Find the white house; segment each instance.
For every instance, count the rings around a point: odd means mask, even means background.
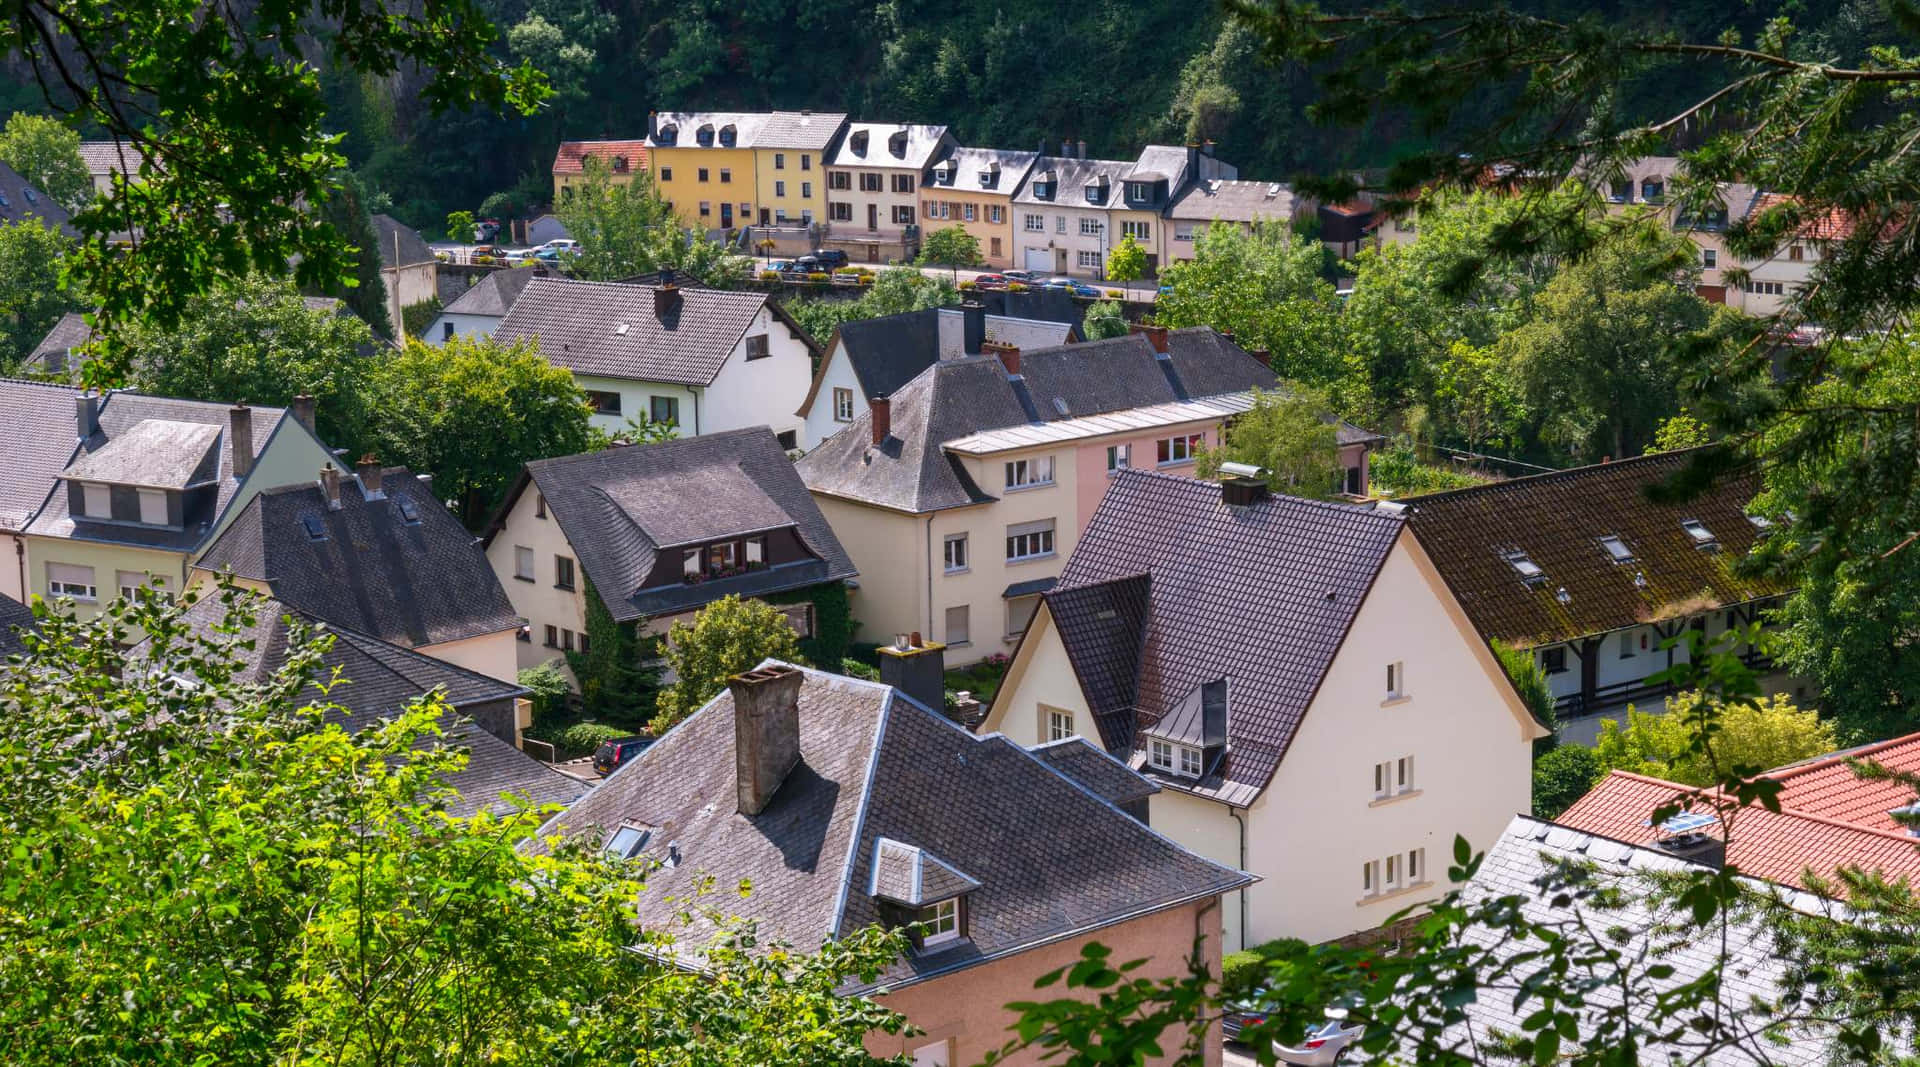
[[[1029,747],[1078,734],[1124,759],[1162,788],[1149,802],[1153,828],[1197,852],[1263,879],[1224,903],[1228,951],[1288,935],[1317,943],[1376,927],[1401,908],[1442,894],[1456,834],[1484,850],[1530,801],[1531,745],[1546,729],[1531,716],[1399,511],[1271,496],[1257,479],[1213,483],[1134,469],[1119,472],[1017,650],[983,727]]]
[[[1076,156],[1044,156],[1035,163],[1024,186],[1012,198],[1016,266],[1033,272],[1098,277],[1104,274],[1108,250],[1121,239],[1111,224],[1111,212],[1121,201],[1125,184],[1136,167],[1133,161],[1091,160]]]
[[[457,336],[479,338],[491,336],[529,281],[546,273],[540,267],[518,267],[495,270],[485,275],[463,294],[446,306],[430,326],[423,340],[436,345],[443,344]]]
[[[925,171],[954,148],[955,142],[945,126],[911,125],[884,123],[851,123],[827,163],[828,236],[825,243],[847,250],[854,258],[871,261],[909,257],[917,247],[919,183]]]
[[[547,361],[570,370],[596,406],[595,425],[615,432],[631,421],[674,424],[682,437],[759,426],[770,426],[785,448],[798,447],[803,421],[796,413],[810,386],[815,348],[805,331],[764,293],[720,291],[692,285],[613,283],[537,278],[529,282],[493,334],[502,341],[535,340]]]

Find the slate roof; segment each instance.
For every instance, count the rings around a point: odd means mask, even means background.
[[[25,654],[26,648],[20,636],[21,631],[37,630],[38,624],[31,609],[27,605],[0,594],[0,658]]]
[[[1117,472],[1046,602],[1108,752],[1132,756],[1138,731],[1169,715],[1202,684],[1224,678],[1230,683],[1229,754],[1198,781],[1145,772],[1159,784],[1243,806],[1259,795],[1274,774],[1404,523],[1403,515],[1276,495],[1243,508],[1223,505],[1219,484],[1140,470]]]
[[[371,219],[379,244],[378,252],[383,270],[437,262],[432,250],[418,232],[386,214],[372,214]]]
[[[109,140],[86,140],[79,143],[79,152],[91,176],[100,176],[117,171],[132,177],[138,177],[143,158],[137,147],[129,143]]]
[[[241,484],[234,474],[229,436],[231,404],[160,397],[130,392],[111,392],[99,403],[98,430],[85,445],[87,455],[98,453],[147,420],[216,426],[218,435],[209,451],[215,465],[211,480],[217,488],[209,501],[192,503],[185,512],[183,528],[176,530],[97,522],[71,515],[66,492],[49,492],[45,505],[33,519],[28,531],[37,535],[120,543],[187,553],[199,548]],[[251,437],[256,458],[268,446],[286,413],[284,408],[251,407]],[[67,421],[72,422],[74,390],[63,390],[69,398],[65,406]],[[294,423],[288,426],[290,432],[307,432]],[[76,462],[87,462],[83,455]]]
[[[889,439],[877,448],[871,444],[871,411],[799,460],[800,471],[813,491],[918,514],[993,500],[972,481],[959,461],[940,446],[981,431],[1051,421],[1276,385],[1277,379],[1268,368],[1223,338],[1197,336],[1211,330],[1179,331],[1179,350],[1161,361],[1143,334],[1031,350],[1020,354],[1021,381],[1010,381],[998,356],[973,356],[938,361],[891,395]]]
[[[1187,852],[999,735],[978,738],[887,686],[800,668],[800,761],[756,817],[737,814],[733,697],[724,692],[602,783],[548,827],[599,837],[630,821],[654,827],[649,854],[658,855],[673,841],[680,854],[678,866],[654,871],[638,901],[641,923],[664,923],[679,907],[671,898],[686,896],[709,875],[725,886],[750,881],[751,893],[718,905],[757,922],[762,945],[781,940],[810,951],[829,939],[881,921],[874,866],[882,838],[911,847],[935,860],[928,877],[978,882],[966,898],[969,938],[900,960],[874,983],[845,990],[857,994],[882,983],[894,988],[1241,887],[1250,877]],[[878,879],[883,887],[899,886],[897,854]],[[681,951],[691,954],[708,928],[698,920]]]
[[[951,189],[957,192],[989,193],[1010,196],[1025,180],[1039,153],[986,148],[956,147],[942,160],[938,161],[928,169],[926,184],[942,189]]]
[[[945,125],[921,125],[866,122],[849,123],[828,165],[843,168],[924,170],[938,160],[942,152],[951,148]],[[896,156],[890,149],[890,138],[897,133],[906,133],[906,139],[902,153]],[[866,137],[864,149],[860,147],[862,133]]]
[[[47,228],[73,235],[77,232],[69,225],[70,214],[65,208],[41,191],[8,165],[0,162],[0,223],[16,224],[30,220],[36,221]]]
[[[1285,221],[1292,217],[1294,202],[1292,190],[1283,183],[1215,179],[1196,183],[1177,196],[1167,213],[1169,218],[1180,220],[1220,220],[1248,223],[1261,219]]]
[[[383,470],[381,498],[368,500],[357,475],[342,476],[339,510],[330,509],[318,481],[264,490],[254,496],[195,564],[197,568],[266,583],[279,600],[324,621],[411,649],[516,629],[521,623],[478,542],[423,483],[403,466]],[[307,529],[311,521],[326,539],[315,542]],[[409,522],[402,507],[410,507],[418,522]]]
[[[1584,923],[1581,940],[1606,933],[1609,952],[1633,962],[1635,1015],[1652,1017],[1656,998],[1680,985],[1703,979],[1720,964],[1719,938],[1700,938],[1684,915],[1647,900],[1648,876],[1689,869],[1689,865],[1656,850],[1635,847],[1517,816],[1486,855],[1474,878],[1463,888],[1464,906],[1472,907],[1493,899],[1512,898],[1527,920],[1563,927]],[[1718,979],[1723,1010],[1743,1015],[1754,1034],[1742,1047],[1723,1050],[1697,1061],[1715,1067],[1815,1067],[1837,1054],[1829,1034],[1795,1028],[1775,1042],[1762,1032],[1778,1025],[1754,1001],[1778,1001],[1785,993],[1786,965],[1777,955],[1764,919],[1747,914],[1727,927],[1726,964]],[[1448,1031],[1448,1043],[1469,1054],[1499,1033],[1522,1034],[1522,1019],[1538,1007],[1538,1000],[1516,1003],[1512,986],[1539,968],[1514,957],[1537,950],[1537,942],[1512,940],[1501,930],[1477,928],[1465,932],[1467,940],[1520,967],[1465,1006],[1472,1032],[1464,1026]],[[1674,1056],[1694,1063],[1695,1048],[1672,1048],[1651,1040],[1638,1053],[1645,1067],[1666,1067]],[[1584,994],[1595,1007],[1612,1008],[1621,1005],[1618,983],[1601,983]],[[1624,907],[1597,907],[1594,889],[1624,887]],[[1782,902],[1804,912],[1821,913],[1820,902],[1790,894]],[[1671,966],[1675,973],[1663,980],[1648,979],[1646,969],[1657,962]]]
[[[653,117],[653,132],[646,143],[656,148],[751,148],[769,117],[766,113],[731,112],[661,112]],[[720,129],[731,125],[735,131],[735,144],[723,146],[719,137]],[[703,126],[712,126],[715,134],[710,144],[702,145],[696,136]],[[667,136],[670,131],[677,131],[674,137]]]
[[[633,380],[703,386],[710,385],[769,299],[764,293],[679,287],[680,304],[663,318],[655,314],[655,285],[538,278],[529,281],[492,336],[502,342],[536,340],[547,361],[581,374]]]
[[[751,146],[757,149],[772,149],[826,151],[832,144],[846,122],[847,114],[803,111],[774,111],[766,116]]]
[[[224,432],[218,424],[146,418],[128,427],[106,443],[79,458],[61,474],[65,479],[160,489],[180,490],[211,482],[218,468],[212,451]]]
[[[1160,791],[1159,787],[1085,738],[1076,735],[1036,746],[1028,751],[1059,773],[1117,807],[1144,800]]]
[[[649,170],[649,157],[646,140],[565,141],[558,146],[551,170],[556,175],[583,175],[585,159],[598,158],[606,163],[610,173],[631,173]],[[627,169],[623,171],[612,171],[614,157],[625,157],[628,161]]]
[[[1043,156],[1035,161],[1026,182],[1014,196],[1013,204],[1039,204],[1104,211],[1125,205],[1123,184],[1136,165],[1133,161],[1097,160],[1057,156]],[[1107,193],[1099,202],[1090,202],[1086,196],[1086,185],[1102,178],[1107,181]],[[1052,173],[1057,178],[1057,191],[1044,199],[1035,192],[1044,175]]]
[[[531,281],[544,275],[543,269],[538,267],[517,267],[490,272],[442,309],[442,314],[504,317]]]
[[[54,490],[58,473],[69,465],[77,449],[76,399],[81,391],[66,385],[0,378],[0,425],[7,429],[0,437],[0,530],[24,529]]]
[[[48,374],[64,375],[75,369],[69,352],[88,343],[94,338],[94,332],[80,312],[69,312],[62,315],[36,345],[24,362]]]
[[[852,563],[770,429],[751,428],[532,462],[498,513],[504,517],[528,484],[535,485],[614,619],[625,621],[685,610],[733,593],[749,597],[856,576]],[[814,558],[690,585],[642,589],[661,548],[792,526]]]
[[[1691,614],[1705,608],[1743,603],[1787,592],[1787,586],[1771,579],[1735,574],[1735,566],[1760,536],[1745,510],[1759,487],[1751,475],[1728,476],[1702,496],[1681,504],[1656,504],[1647,499],[1646,490],[1672,476],[1690,460],[1688,452],[1675,452],[1521,478],[1407,500],[1413,528],[1445,581],[1484,638],[1532,647]],[[1530,586],[1502,553],[1523,552],[1545,575]],[[1717,549],[1702,549],[1681,523],[1697,519],[1715,539]],[[1618,536],[1633,556],[1630,562],[1616,563],[1600,539]]]
[[[477,712],[483,705],[508,704],[527,690],[343,627],[332,626],[269,597],[248,596],[242,601],[254,614],[253,624],[230,636],[212,631],[226,619],[226,608],[218,595],[208,595],[187,611],[187,620],[212,640],[238,647],[245,664],[242,680],[262,681],[286,663],[296,621],[309,630],[333,633],[335,642],[314,670],[314,679],[330,678],[337,668],[341,680],[323,696],[313,685],[302,691],[300,701],[340,704],[327,720],[355,732],[401,712],[411,701],[438,688],[455,713]],[[469,815],[483,808],[506,810],[501,794],[524,796],[541,805],[567,805],[585,793],[588,784],[554,770],[468,721],[445,721],[443,743],[467,747],[470,762],[448,782],[460,794],[461,802],[451,807],[455,814]]]

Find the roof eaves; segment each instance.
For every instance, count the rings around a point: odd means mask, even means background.
[[[867,767],[862,779],[861,795],[851,829],[848,853],[844,862],[839,886],[832,912],[831,936],[837,938],[842,936],[846,907],[852,888],[854,874],[858,861],[887,726],[893,710],[893,701],[898,693],[890,689],[877,716]],[[762,663],[762,668],[775,661],[769,660]]]

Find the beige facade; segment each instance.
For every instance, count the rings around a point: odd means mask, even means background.
[[[1227,951],[1287,936],[1320,942],[1378,926],[1397,910],[1444,894],[1455,835],[1463,835],[1476,850],[1490,847],[1512,815],[1530,809],[1531,741],[1546,732],[1531,717],[1411,532],[1403,531],[1363,603],[1268,788],[1247,808],[1237,808],[1168,787],[1149,804],[1153,828],[1198,853],[1265,879],[1226,900],[1224,922]],[[1096,737],[1080,687],[1050,619],[1044,612],[1017,654],[983,728],[1028,746],[1047,740],[1043,707],[1068,709],[1076,732]],[[1376,791],[1376,769],[1383,764],[1395,775],[1406,761],[1407,787]],[[1387,692],[1388,665],[1395,665],[1399,694]]]
[[[557,660],[565,671],[564,651],[578,647],[579,636],[586,632],[585,584],[575,552],[534,486],[528,485],[504,516],[500,527],[487,546],[487,556],[516,613],[528,624],[527,639],[516,642],[518,670]],[[575,575],[570,586],[559,585],[559,574],[565,568]]]

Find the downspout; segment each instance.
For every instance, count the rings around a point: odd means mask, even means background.
[[[692,436],[700,436],[700,406],[701,390],[690,386],[689,391],[692,397],[694,413],[694,424]]]
[[[1220,905],[1219,896],[1209,898],[1195,911],[1194,918],[1193,950],[1189,960],[1190,972],[1199,973],[1206,962],[1205,946],[1206,934],[1204,923],[1206,915]]]
[[[26,555],[24,541],[20,534],[16,532],[12,535],[16,553],[22,603],[30,603],[32,593],[27,583],[27,575],[25,563]]]
[[[926,518],[925,536],[926,610],[926,626],[925,633],[930,641],[934,632],[932,625],[932,602],[933,592],[931,550],[931,526],[934,515],[930,512]]]
[[[1239,870],[1246,871],[1248,859],[1247,826],[1240,810],[1229,805],[1229,814],[1237,821],[1239,832]],[[1247,948],[1248,928],[1248,901],[1247,897],[1248,887],[1243,887],[1238,890],[1240,919],[1238,928],[1239,950],[1243,951]]]

